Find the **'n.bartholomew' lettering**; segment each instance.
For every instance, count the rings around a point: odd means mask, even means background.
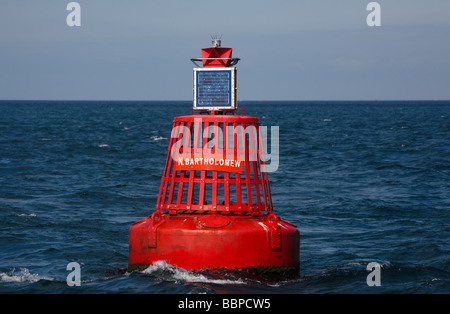
[[[214,154],[192,154],[189,153],[185,154],[178,154],[175,160],[175,166],[176,170],[210,170],[231,172],[242,173],[242,161],[241,157],[232,155]]]

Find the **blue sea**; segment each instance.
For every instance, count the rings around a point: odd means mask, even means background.
[[[5,294],[249,294],[450,294],[450,101],[241,101],[238,105],[245,115],[259,117],[263,127],[279,126],[279,163],[277,171],[269,173],[274,210],[277,215],[297,225],[301,233],[299,278],[270,282],[228,274],[221,276],[185,270],[160,261],[142,271],[128,272],[128,230],[132,223],[148,216],[154,211],[174,117],[191,113],[191,101],[0,101],[0,293]],[[80,265],[80,286],[69,286],[67,280],[72,270],[66,267],[73,261]],[[372,271],[366,268],[371,261],[380,264],[379,285],[368,285],[367,280]]]

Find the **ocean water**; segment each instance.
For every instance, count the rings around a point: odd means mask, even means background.
[[[0,101],[0,293],[39,293],[48,294],[81,293],[209,294],[248,293],[266,294],[379,293],[435,294],[450,293],[450,101],[308,102],[239,102],[246,115],[260,117],[262,126],[279,126],[279,167],[269,175],[275,213],[298,226],[301,234],[300,249],[300,271],[298,279],[268,282],[226,274],[219,276],[185,270],[160,261],[143,271],[127,272],[128,252],[128,230],[132,223],[148,216],[154,211],[174,116],[190,114],[191,102],[25,101]],[[78,262],[81,268],[80,286],[69,286],[66,280],[72,270],[66,267],[71,262]],[[371,261],[380,264],[380,286],[369,286],[367,266]]]

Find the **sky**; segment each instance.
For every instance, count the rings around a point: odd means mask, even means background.
[[[231,0],[225,1],[207,0],[79,0],[81,25],[70,27],[66,21],[68,0],[2,0],[0,4],[0,99],[16,100],[192,100],[192,70],[194,66],[190,59],[201,57],[201,48],[211,47],[211,35],[221,35],[222,47],[233,47],[233,56],[241,59],[238,64],[238,100],[450,100],[450,0],[379,0],[381,26],[368,26],[367,21],[369,0],[275,0]]]

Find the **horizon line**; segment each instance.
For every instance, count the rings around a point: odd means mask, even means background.
[[[384,102],[407,101],[450,101],[450,97],[449,99],[352,99],[295,99],[246,99],[238,100],[238,102],[262,102],[260,103],[269,102],[325,102],[329,101],[330,102]],[[97,101],[102,102],[192,102],[192,100],[183,100],[145,99],[117,99],[119,100],[111,99],[45,99],[0,99],[0,102],[13,101],[21,101],[25,102],[30,101],[58,102],[58,101],[71,102],[93,102]]]

